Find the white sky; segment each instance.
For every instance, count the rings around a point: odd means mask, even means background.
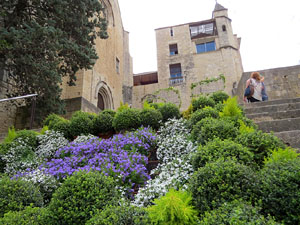
[[[296,65],[300,64],[300,0],[218,0],[219,3],[228,9],[228,14],[232,21],[233,32],[242,38],[241,47],[240,51],[242,56],[244,71],[249,71]],[[133,73],[139,73],[157,70],[155,29],[157,28],[211,19],[213,10],[215,5],[215,0],[118,0],[120,7],[124,29],[129,32],[130,48],[130,53],[133,58]]]

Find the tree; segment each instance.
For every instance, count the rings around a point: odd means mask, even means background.
[[[103,8],[99,0],[1,0],[0,9],[0,38],[1,42],[0,55],[0,64],[7,73],[8,79],[13,86],[9,89],[8,97],[18,96],[35,93],[38,94],[37,103],[37,114],[41,118],[51,112],[58,113],[62,113],[64,109],[63,101],[60,99],[61,89],[62,77],[67,76],[69,85],[74,85],[76,80],[75,73],[82,69],[91,69],[97,58],[96,50],[93,46],[97,37],[104,39],[108,37],[106,32],[107,26],[106,20],[104,17]]]

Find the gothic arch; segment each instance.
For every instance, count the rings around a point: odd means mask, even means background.
[[[104,8],[104,17],[105,17],[107,21],[108,27],[115,26],[114,14],[112,4],[111,6],[110,0],[102,0],[100,1],[102,5]]]
[[[95,91],[95,99],[97,99],[97,107],[101,109],[101,110],[108,109],[113,109],[114,107],[112,95],[111,89],[109,87],[106,82],[102,81],[100,81],[97,85]]]

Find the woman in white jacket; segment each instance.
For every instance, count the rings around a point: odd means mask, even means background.
[[[250,85],[252,85],[254,89],[253,95],[250,97],[244,97],[244,101],[248,100],[248,102],[257,102],[262,101],[262,91],[264,87],[263,86],[262,82],[264,81],[264,77],[260,76],[261,75],[257,72],[253,72],[252,74],[251,72],[250,80],[249,78],[246,82],[246,88]]]

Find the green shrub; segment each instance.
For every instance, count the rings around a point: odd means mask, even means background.
[[[218,103],[214,106],[214,110],[215,109],[219,112],[223,111],[223,109],[225,105],[222,103]]]
[[[212,210],[220,207],[223,203],[235,200],[236,199],[242,199],[246,201],[256,199],[257,193],[256,193],[259,182],[259,178],[253,170],[249,167],[245,165],[237,163],[236,161],[230,160],[225,161],[221,159],[211,163],[207,163],[204,167],[199,168],[197,172],[194,173],[190,181],[189,186],[189,190],[191,191],[193,198],[193,203],[202,215],[206,210]]]
[[[295,158],[299,157],[300,153],[297,152],[296,149],[294,149],[289,147],[285,149],[279,148],[272,151],[271,150],[271,155],[267,158],[264,159],[264,164],[267,165],[271,163],[283,162],[287,162],[290,160],[297,159]]]
[[[215,103],[213,99],[203,95],[202,95],[197,98],[192,100],[192,104],[193,110],[194,112],[200,109],[204,108],[208,106],[213,107],[215,106]]]
[[[111,113],[105,112],[107,113],[100,112],[92,121],[92,127],[93,133],[94,135],[98,135],[98,134],[102,133],[102,134],[114,131],[114,129],[112,125],[113,119],[113,115],[112,117]]]
[[[108,177],[98,172],[92,172],[80,171],[65,180],[61,187],[59,187],[53,195],[49,207],[50,212],[55,224],[77,224],[75,225],[85,224],[95,213],[104,209],[106,205],[110,204],[115,205],[120,197],[116,187],[116,182],[110,177]]]
[[[200,109],[195,112],[190,116],[189,123],[191,127],[203,119],[208,117],[217,118],[219,117],[219,112],[213,108],[209,107],[204,107],[206,108]]]
[[[154,199],[154,205],[146,209],[149,213],[149,217],[153,224],[169,225],[189,225],[196,224],[197,220],[198,220],[197,215],[197,211],[193,209],[193,208],[190,204],[192,199],[191,195],[185,191],[177,191],[171,188],[168,193],[164,196],[158,199]]]
[[[147,212],[146,212],[144,208],[142,208],[123,203],[122,205],[118,206],[111,206],[111,205],[105,208],[104,210],[97,214],[89,220],[86,224],[87,225],[147,225],[150,223]]]
[[[106,109],[100,112],[103,114],[108,114],[112,116],[113,118],[116,114],[117,113],[113,110],[109,109]]]
[[[62,119],[64,118],[56,114],[51,113],[53,114],[49,114],[43,122],[43,126],[48,126],[50,130],[51,128],[52,130],[52,126],[56,123]]]
[[[70,120],[70,134],[73,138],[74,137],[82,135],[86,135],[92,133],[92,121],[95,116],[92,114],[80,111],[76,111],[72,116]]]
[[[275,217],[278,221],[282,221],[285,224],[300,224],[300,200],[300,158],[291,160],[282,162],[278,161],[277,162],[269,163],[261,170],[262,184],[261,192],[262,206],[264,214],[267,215],[269,214]]]
[[[122,131],[136,129],[141,126],[140,116],[139,111],[138,109],[128,108],[116,113],[116,114],[113,120],[113,126],[116,131]]]
[[[215,101],[213,102],[217,103],[215,104],[222,103],[228,99],[229,97],[230,96],[226,93],[222,91],[216,91],[218,92],[213,92],[209,97]]]
[[[223,140],[223,141],[218,138],[216,138],[205,145],[203,146],[199,145],[197,153],[194,156],[192,162],[194,170],[196,171],[201,167],[205,166],[205,164],[209,162],[213,162],[220,158],[228,158],[237,160],[237,162],[247,165],[251,165],[253,158],[253,153],[250,152],[247,147],[245,147],[231,140]]]
[[[163,104],[158,107],[158,111],[162,114],[163,120],[163,122],[165,122],[169,119],[174,118],[179,119],[180,117],[180,113],[179,109],[175,104],[171,103],[167,103]]]
[[[13,211],[9,211],[9,212],[5,214],[3,218],[0,218],[0,224],[11,225],[42,225],[49,224],[46,219],[47,209],[43,208],[29,206],[24,209],[24,210],[17,212]]]
[[[70,124],[71,124],[69,120],[63,118],[59,121],[58,121],[52,125],[52,130],[59,132],[63,134],[65,138],[70,139],[74,138],[73,137],[72,135],[71,137]]]
[[[161,112],[155,109],[147,108],[148,109],[143,109],[140,113],[141,125],[145,126],[143,127],[147,127],[149,126],[156,130],[158,129],[160,125],[160,120],[161,122],[163,118]]]
[[[14,127],[12,127],[8,129],[8,133],[3,142],[3,143],[8,144],[12,142],[16,137],[17,134]]]
[[[34,149],[38,146],[38,142],[37,135],[39,135],[39,133],[31,130],[21,130],[16,132],[16,135],[15,139],[21,138],[26,144]]]
[[[0,173],[4,173],[6,165],[6,162],[3,157],[5,154],[9,152],[9,150],[12,146],[12,144],[10,143],[3,143],[1,144],[0,145]]]
[[[191,137],[193,141],[196,141],[201,144],[204,144],[210,140],[212,140],[215,138],[220,138],[221,140],[228,139],[235,139],[238,134],[238,130],[234,125],[233,123],[229,121],[212,118],[204,118],[195,125],[193,126],[192,133]]]
[[[222,111],[222,112],[218,113],[220,114],[220,117],[242,117],[243,114],[241,109],[238,104],[237,99],[237,97],[232,97],[234,98],[228,98],[224,103],[224,107]]]
[[[254,207],[249,203],[245,203],[242,201],[236,200],[232,202],[225,203],[220,207],[214,210],[206,212],[202,218],[199,224],[202,225],[210,225],[227,224],[234,225],[232,224],[241,225],[276,225],[280,223],[275,222],[272,218],[268,217],[267,218],[260,214],[260,208]]]
[[[24,181],[20,179],[17,180],[11,179],[8,177],[0,178],[0,218],[9,211],[16,211],[23,210],[27,206],[31,204],[34,206],[43,206],[43,200],[42,195],[38,189],[38,188],[34,186],[31,182]]]
[[[151,105],[149,106],[154,108],[157,109],[165,104],[164,102],[158,102],[154,103],[150,103],[149,105]]]
[[[256,164],[260,167],[262,167],[263,166],[264,158],[269,157],[272,151],[273,150],[279,148],[284,148],[286,147],[281,140],[272,134],[263,133],[262,131],[258,131],[254,132],[246,133],[242,133],[236,137],[236,142],[241,144],[246,147],[248,147],[251,152],[254,153],[254,160]]]

